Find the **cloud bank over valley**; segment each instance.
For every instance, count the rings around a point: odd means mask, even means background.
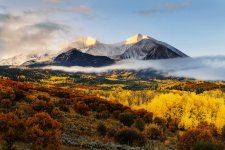
[[[51,66],[44,67],[43,69],[59,70],[67,72],[73,72],[94,73],[98,73],[111,71],[116,70],[135,70],[137,71],[147,69],[153,69],[163,73],[166,75],[174,76],[179,77],[184,77],[197,79],[202,80],[221,80],[225,81],[225,56],[215,56],[213,57],[207,57],[185,58],[168,59],[162,60],[125,60],[117,62],[113,65],[104,67],[97,67],[99,68],[91,67],[83,67],[75,66],[71,67]]]

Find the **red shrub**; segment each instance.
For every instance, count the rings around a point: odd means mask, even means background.
[[[108,110],[107,109],[106,105],[104,104],[100,104],[98,107],[97,111],[100,112]]]
[[[152,121],[156,124],[159,125],[165,130],[166,126],[166,120],[165,120],[161,118],[157,117]]]
[[[145,115],[143,117],[144,121],[147,123],[151,123],[153,119],[153,114],[154,113],[149,112],[145,113]]]
[[[136,110],[135,113],[136,115],[142,118],[144,117],[147,112],[147,111],[143,109],[138,109],[140,110]]]
[[[209,124],[206,122],[200,122],[198,126],[197,127],[197,128],[202,129],[206,129],[210,131],[213,136],[217,136],[218,134],[216,126],[213,124]]]
[[[120,130],[116,133],[116,134],[114,138],[116,142],[120,144],[124,144],[134,146],[144,146],[146,142],[146,138],[141,132],[136,129],[130,128],[124,128]]]
[[[104,112],[100,112],[96,114],[96,118],[99,119],[106,119],[110,117],[110,113],[107,111],[102,111]]]
[[[1,100],[1,105],[3,108],[10,109],[12,105],[12,101],[9,99],[5,99]]]
[[[176,120],[170,119],[172,120],[169,120],[167,124],[169,129],[173,132],[176,132],[174,131],[178,130],[178,121]]]
[[[46,108],[46,102],[41,100],[35,100],[34,102],[33,100],[32,106],[35,111],[44,111]]]
[[[80,104],[76,104],[74,107],[75,111],[80,114],[83,115],[88,115],[88,111],[90,110],[88,106],[87,105],[83,103],[78,103]]]
[[[6,147],[11,150],[13,145],[16,140],[20,139],[20,137],[23,137],[24,129],[24,125],[23,123],[14,113],[10,112],[11,113],[3,114],[1,112],[0,117],[0,128],[1,140],[4,140],[6,143]]]
[[[190,150],[197,142],[204,141],[211,141],[212,139],[212,135],[210,131],[211,130],[199,129],[192,129],[188,131],[187,131],[181,136],[178,137],[178,149],[181,150]]]
[[[107,128],[104,124],[100,123],[99,125],[98,123],[97,130],[97,131],[100,135],[105,136],[107,132]]]
[[[60,137],[61,135],[60,130],[61,126],[59,122],[53,119],[48,113],[43,112],[35,114],[33,117],[29,117],[26,122],[27,131],[26,131],[28,136],[33,143],[34,149],[40,149],[44,148],[53,149],[57,149],[61,143],[61,139]]]
[[[119,119],[119,117],[121,113],[121,111],[117,110],[115,111],[113,111],[112,116],[113,114],[113,118],[118,119]]]

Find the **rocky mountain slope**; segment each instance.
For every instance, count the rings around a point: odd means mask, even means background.
[[[92,67],[98,67],[110,65],[114,63],[114,60],[104,56],[95,56],[88,54],[82,52],[74,48],[68,51],[62,53],[57,56],[51,60],[43,62],[38,62],[32,61],[22,64],[25,66],[34,67],[53,66],[73,66]]]
[[[56,54],[52,54],[48,52],[34,52],[27,54],[23,54],[15,56],[11,58],[5,59],[0,61],[0,66],[17,66],[21,65],[26,66],[44,66],[48,65],[69,66],[88,66],[97,67],[110,65],[114,63],[114,60],[117,61],[125,59],[152,60],[150,59],[167,59],[181,57],[188,57],[187,55],[170,45],[166,43],[157,40],[145,35],[137,34],[121,42],[113,44],[105,44],[91,37],[80,38],[78,41],[73,42],[69,44],[60,52]]]
[[[139,59],[143,60],[154,59],[164,59],[180,57],[186,57],[188,56],[177,49],[166,43],[159,41],[148,36],[146,35],[138,34],[133,36],[132,36],[121,42],[113,44],[106,44],[102,43],[91,37],[82,38],[75,42],[73,42],[67,46],[66,51],[72,48],[76,48],[82,51],[82,52],[97,56],[106,56],[111,58],[120,60],[123,59]]]

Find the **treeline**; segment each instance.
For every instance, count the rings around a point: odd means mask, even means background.
[[[220,85],[212,82],[205,82],[207,81],[201,82],[196,81],[192,83],[179,84],[168,88],[166,89],[173,90],[177,90],[184,91],[195,92],[196,94],[200,94],[204,92],[205,91],[220,89],[224,91],[225,89],[225,85],[220,84],[222,85]]]

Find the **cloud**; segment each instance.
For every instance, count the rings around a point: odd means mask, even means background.
[[[19,11],[16,12],[7,10],[8,11],[0,11],[0,59],[4,59],[10,57],[23,53],[27,53],[27,52],[39,49],[45,49],[59,50],[61,45],[66,41],[78,36],[81,28],[77,22],[77,24],[73,24],[73,28],[68,24],[72,21],[67,19],[56,17],[64,13],[73,13],[73,17],[77,20],[82,19],[92,20],[98,17],[93,11],[93,10],[90,6],[84,5],[73,6],[63,7],[56,6],[50,6],[44,7],[37,9],[31,9]],[[55,1],[50,1],[54,3],[63,2],[58,0],[57,0]],[[2,8],[8,9],[6,8],[2,6]]]
[[[44,0],[44,1],[54,4],[58,4],[64,1],[65,0]]]
[[[74,13],[80,15],[84,18],[93,20],[94,19],[98,16],[93,12],[91,7],[86,5],[79,5],[81,6],[77,6],[68,8],[64,8],[58,9],[62,12],[67,12]]]
[[[43,20],[34,15],[29,15],[25,14],[19,15],[15,15],[8,13],[2,14],[4,13],[0,14],[0,46],[1,50],[0,52],[0,56],[5,58],[8,57],[16,55],[21,53],[25,53],[33,50],[42,49],[46,49],[50,47],[52,46],[50,45],[56,44],[55,39],[56,41],[57,36],[67,31],[67,26],[53,22],[45,20]]]
[[[78,10],[76,11],[83,12],[90,12],[92,10],[91,7],[84,5],[80,5],[79,7],[75,9],[75,11]]]
[[[0,10],[6,11],[7,9],[7,7],[3,5],[0,5]]]
[[[180,10],[185,9],[191,6],[191,2],[184,2],[180,3],[170,2],[165,2],[167,3],[162,3],[159,7],[147,9],[141,10],[134,12],[140,15],[147,16],[156,14],[161,13],[170,12]]]
[[[224,57],[222,56],[218,57],[214,56],[216,57],[209,57],[187,58],[168,59],[164,60],[126,60],[120,61],[113,65],[105,67],[93,68],[95,67],[80,67],[76,66],[72,67],[67,67],[51,66],[45,67],[42,69],[62,70],[60,71],[71,72],[97,73],[106,72],[114,70],[134,70],[139,71],[145,69],[151,69],[156,70],[166,76],[170,76],[183,77],[198,79],[203,80],[221,80],[225,81],[225,55]]]
[[[24,13],[27,14],[33,14],[46,15],[50,15],[58,13],[72,13],[76,15],[79,15],[85,18],[90,19],[95,19],[97,15],[94,14],[93,10],[90,6],[84,5],[79,5],[79,6],[63,7],[52,7],[44,8],[37,10],[25,10]]]

